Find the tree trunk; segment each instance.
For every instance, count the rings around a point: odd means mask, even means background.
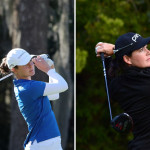
[[[58,0],[58,5],[60,16],[60,20],[58,23],[58,27],[59,45],[60,45],[59,49],[60,50],[55,53],[54,58],[56,70],[67,80],[69,87],[68,91],[62,94],[60,94],[60,100],[57,101],[59,102],[53,102],[54,110],[56,118],[57,118],[61,133],[62,139],[62,145],[64,149],[66,146],[68,134],[69,122],[71,111],[73,100],[73,84],[71,78],[70,56],[69,33],[69,0]],[[74,52],[73,49],[72,52]]]

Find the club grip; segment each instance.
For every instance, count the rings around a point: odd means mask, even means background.
[[[104,57],[104,53],[100,53],[100,55],[103,62],[105,58]]]

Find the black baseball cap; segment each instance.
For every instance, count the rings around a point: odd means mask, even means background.
[[[121,58],[125,55],[131,54],[134,51],[139,49],[150,43],[150,37],[144,38],[140,35],[137,33],[129,32],[127,33],[122,35],[116,40],[115,44],[115,48],[114,52],[117,59],[123,59]]]

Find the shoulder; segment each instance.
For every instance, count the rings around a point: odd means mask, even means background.
[[[120,77],[116,77],[113,79],[112,80],[110,83],[109,88],[110,96],[111,98],[119,92],[122,87],[122,83],[126,81],[125,80],[122,76],[118,76]]]
[[[31,92],[38,89],[39,90],[45,88],[46,83],[41,81],[31,80],[26,80],[22,82],[19,81],[15,83],[15,91],[19,91],[17,92],[21,93],[24,92],[22,93],[30,91]]]
[[[27,87],[27,91],[30,91],[31,95],[33,93],[37,93],[38,95],[38,92],[43,91],[45,89],[46,83],[42,81],[38,81],[32,80],[28,83]]]
[[[45,82],[41,81],[31,80],[29,84],[31,87],[34,86],[41,86],[47,84]]]
[[[43,96],[44,88],[45,90],[46,83],[41,81],[30,80],[30,81],[23,83],[16,87],[15,87],[14,91],[15,89],[15,95],[20,97],[22,99],[28,98],[29,99],[36,99],[42,96]]]
[[[118,77],[113,78],[110,83],[110,87],[114,87],[120,84],[124,79],[122,76],[118,76]]]

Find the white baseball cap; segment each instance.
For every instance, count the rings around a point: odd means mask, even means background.
[[[16,49],[12,49],[7,55],[6,63],[7,63],[9,69],[11,69],[16,66],[20,66],[28,64],[32,57],[32,55],[31,55],[26,51],[24,49],[18,48],[14,48]]]

